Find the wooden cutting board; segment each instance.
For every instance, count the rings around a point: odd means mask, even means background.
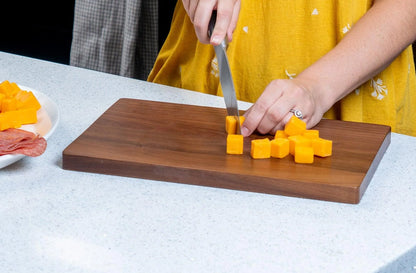
[[[291,156],[281,159],[251,159],[250,154],[250,139],[266,137],[261,135],[254,135],[244,140],[244,155],[226,155],[225,109],[130,99],[120,99],[114,104],[83,133],[63,151],[63,169],[81,171],[207,186],[247,191],[315,199],[347,203],[359,203],[380,161],[390,142],[390,127],[379,125],[329,120],[322,120],[316,127],[320,132],[320,136],[333,141],[333,156],[326,158],[316,158],[313,164],[296,164]]]

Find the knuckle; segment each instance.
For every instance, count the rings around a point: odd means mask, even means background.
[[[276,124],[277,123],[281,121],[282,117],[282,113],[278,109],[274,109],[270,111],[269,111],[267,116],[269,120]]]
[[[218,18],[231,18],[233,11],[233,6],[231,5],[225,5],[223,6],[217,10],[217,14]]]
[[[275,79],[271,81],[270,84],[272,88],[279,89],[285,86],[286,85],[286,81],[282,79]]]
[[[292,95],[296,97],[300,97],[305,95],[305,91],[302,87],[298,86],[295,86],[292,90]]]
[[[197,17],[193,17],[192,19],[194,26],[195,30],[198,31],[202,31],[203,27],[204,27],[201,20],[199,20],[201,19]]]
[[[266,129],[262,128],[258,128],[257,131],[261,134],[263,135],[268,133],[268,131]]]
[[[268,103],[264,100],[258,100],[255,104],[255,108],[252,109],[256,112],[263,113],[265,113],[267,111],[268,107]]]

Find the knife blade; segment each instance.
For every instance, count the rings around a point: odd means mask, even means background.
[[[227,43],[225,38],[220,44],[214,47],[218,63],[219,70],[220,74],[220,83],[222,88],[224,100],[228,116],[234,116],[237,122],[237,134],[241,134],[240,122],[239,113],[235,90],[230,68],[227,55],[226,56]],[[216,22],[217,12],[215,9],[211,16],[208,29],[208,35],[210,38]]]

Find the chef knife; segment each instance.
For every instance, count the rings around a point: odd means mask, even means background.
[[[220,75],[220,83],[222,88],[223,94],[228,116],[234,116],[237,122],[237,134],[241,134],[239,113],[235,90],[233,81],[226,52],[227,43],[225,38],[220,44],[214,47],[217,58]],[[209,23],[208,32],[208,36],[211,37],[216,21],[217,14],[217,10],[213,10],[211,18]]]

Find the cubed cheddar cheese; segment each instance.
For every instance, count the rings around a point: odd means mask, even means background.
[[[236,134],[237,132],[237,120],[235,116],[226,116],[225,128],[227,133],[230,134]],[[243,123],[245,119],[245,117],[243,116],[239,116],[240,124],[240,128]]]
[[[272,140],[271,141],[271,157],[278,158],[282,158],[286,157],[289,153],[289,140],[286,138],[276,138]]]
[[[294,116],[293,115],[285,126],[284,131],[288,136],[298,135],[302,135],[305,132],[306,128],[306,123],[298,118]]]
[[[1,111],[1,107],[3,99],[7,98],[6,97],[6,95],[2,93],[0,93],[0,113]]]
[[[17,103],[15,98],[3,98],[2,101],[0,109],[0,113],[1,112],[13,111],[17,109]]]
[[[277,130],[275,134],[275,139],[280,138],[286,138],[289,136],[283,131],[285,130]]]
[[[6,80],[0,83],[0,93],[4,94],[7,97],[13,97],[18,90],[16,90],[17,85],[14,85],[7,80]]]
[[[23,109],[4,112],[0,114],[0,131],[10,128],[18,128],[22,125],[27,124],[37,123],[37,110],[34,108],[26,108],[28,109]]]
[[[298,146],[295,148],[295,152],[294,159],[296,163],[299,163],[310,164],[314,162],[314,152],[312,147],[302,146]]]
[[[313,163],[315,156],[322,157],[327,157],[332,155],[332,141],[320,137],[319,130],[315,129],[306,129],[306,123],[302,120],[294,116],[292,116],[287,124],[285,125],[284,130],[277,130],[273,139],[265,138],[252,140],[251,143],[250,154],[253,159],[283,158],[290,154],[293,156],[295,163],[309,164]],[[226,130],[228,134],[227,139],[227,154],[244,154],[243,143],[243,136],[236,134],[237,124],[237,119],[233,116],[226,116]],[[244,116],[240,116],[240,127],[244,121]]]
[[[21,90],[16,95],[16,108],[19,109],[30,108],[34,108],[37,110],[38,110],[42,107],[41,106],[39,102],[31,91],[27,91]]]
[[[11,83],[6,80],[0,83],[0,131],[10,128],[18,128],[22,125],[36,123],[37,121],[37,112],[41,107],[39,102],[31,91],[27,91],[23,90],[15,83]]]
[[[232,134],[228,134],[227,137],[227,154],[243,154],[243,137],[242,135]]]
[[[271,143],[269,139],[267,138],[263,138],[265,139],[256,139],[251,141],[251,157],[255,159],[263,159],[270,158],[271,154]]]
[[[312,141],[312,147],[315,155],[321,157],[327,157],[332,155],[332,141],[330,140],[325,139],[321,138],[317,138],[313,140]]]
[[[295,136],[290,136],[288,137],[289,143],[289,152],[291,155],[295,155],[295,151],[296,147],[302,146],[311,147],[312,141],[312,140],[308,138],[301,135],[293,135]]]
[[[308,129],[310,130],[305,130],[303,134],[302,135],[308,138],[312,139],[319,138],[319,130],[313,129]]]

